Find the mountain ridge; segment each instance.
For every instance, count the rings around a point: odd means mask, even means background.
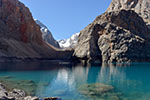
[[[40,29],[42,33],[42,37],[44,41],[52,45],[57,48],[60,48],[59,44],[54,38],[52,35],[52,34],[48,28],[41,22],[39,20],[35,19],[35,21],[40,27]]]

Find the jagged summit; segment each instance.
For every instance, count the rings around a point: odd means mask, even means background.
[[[113,11],[124,9],[127,10],[133,10],[141,16],[146,22],[150,22],[150,0],[112,0],[112,1],[108,9],[107,10],[108,12]]]

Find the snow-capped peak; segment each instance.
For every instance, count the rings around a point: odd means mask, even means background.
[[[55,47],[60,48],[58,42],[53,38],[52,34],[46,26],[38,20],[36,18],[35,21],[40,27],[40,29],[42,33],[42,37],[44,41],[54,46]]]
[[[58,42],[61,48],[74,48],[76,46],[78,39],[78,35],[79,37],[80,32],[73,34],[70,38],[66,39],[60,40]]]

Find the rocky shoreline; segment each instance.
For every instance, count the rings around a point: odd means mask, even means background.
[[[61,98],[59,97],[50,97],[40,98],[35,96],[31,96],[27,95],[28,94],[24,91],[19,89],[14,89],[10,91],[8,91],[6,86],[4,84],[0,83],[0,100],[61,100]]]

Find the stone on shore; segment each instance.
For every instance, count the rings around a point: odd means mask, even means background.
[[[25,100],[41,100],[37,97],[34,97],[28,96],[23,99]]]
[[[61,98],[59,97],[48,97],[41,99],[40,98],[27,95],[27,93],[25,93],[25,91],[19,89],[15,89],[7,91],[7,87],[5,87],[1,82],[0,84],[0,100],[61,100]]]
[[[59,97],[47,97],[42,100],[61,100],[61,98]]]

